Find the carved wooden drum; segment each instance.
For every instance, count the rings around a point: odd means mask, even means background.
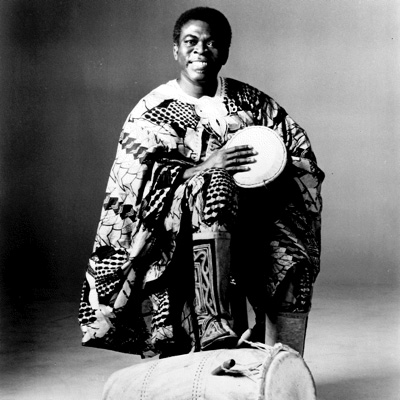
[[[234,178],[238,186],[245,188],[254,188],[266,185],[278,177],[285,167],[287,158],[287,151],[282,139],[274,130],[263,126],[250,126],[239,131],[230,139],[226,145],[228,147],[243,145],[251,145],[259,153],[255,156],[256,162],[249,165],[251,169],[248,171],[235,173]]]
[[[295,351],[289,347],[279,343],[272,347],[257,343],[252,343],[253,347],[245,348],[216,350],[200,352],[145,362],[117,371],[109,378],[104,387],[103,400],[244,400],[316,400],[315,384],[312,376],[302,357]]]

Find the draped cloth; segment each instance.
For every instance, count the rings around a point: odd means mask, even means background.
[[[213,331],[231,329],[233,325],[229,302],[230,287],[235,283],[241,288],[255,309],[264,311],[272,309],[297,313],[308,312],[311,306],[312,288],[319,271],[320,255],[320,229],[322,204],[320,192],[324,174],[319,168],[307,134],[273,98],[249,85],[232,79],[220,77],[216,96],[197,99],[185,94],[174,80],[158,87],[142,99],[130,113],[123,127],[110,175],[92,254],[89,259],[83,286],[79,314],[83,345],[109,349],[148,356],[163,352],[170,344],[179,343],[182,352],[199,350],[206,346],[208,334]],[[266,126],[276,131],[285,143],[288,159],[284,172],[267,187],[258,189],[239,189],[225,169],[214,168],[197,173],[188,180],[182,178],[186,169],[202,162],[215,150],[222,147],[238,130],[251,125]]]

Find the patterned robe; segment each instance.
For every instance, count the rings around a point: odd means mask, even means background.
[[[199,315],[214,312],[205,298],[213,295],[212,274],[198,266],[211,254],[215,263],[233,283],[237,282],[255,308],[266,310],[272,306],[281,311],[307,313],[311,306],[312,288],[319,271],[320,256],[321,186],[324,176],[318,166],[306,133],[272,98],[251,86],[232,79],[220,77],[216,96],[197,99],[185,94],[174,80],[158,87],[140,101],[127,118],[120,137],[116,158],[112,167],[92,255],[89,260],[82,292],[79,319],[85,345],[150,356],[162,351],[166,343],[179,341],[187,344],[187,351],[198,349],[199,331]],[[284,172],[265,189],[239,189],[225,170],[215,169],[204,171],[185,181],[182,177],[184,170],[202,162],[216,149],[221,148],[238,130],[251,125],[266,126],[276,131],[285,143],[288,159]],[[225,298],[218,312],[229,314],[227,302]]]

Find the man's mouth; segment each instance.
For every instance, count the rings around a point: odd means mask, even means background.
[[[191,61],[192,67],[195,69],[201,70],[206,68],[208,64],[206,61]]]

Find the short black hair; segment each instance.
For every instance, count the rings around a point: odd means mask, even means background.
[[[198,7],[187,10],[183,13],[177,20],[174,27],[173,34],[173,43],[178,45],[182,28],[186,23],[192,20],[198,20],[203,21],[207,23],[216,31],[220,38],[224,46],[229,49],[231,42],[232,36],[232,32],[231,27],[227,19],[224,14],[217,10],[209,7]]]

